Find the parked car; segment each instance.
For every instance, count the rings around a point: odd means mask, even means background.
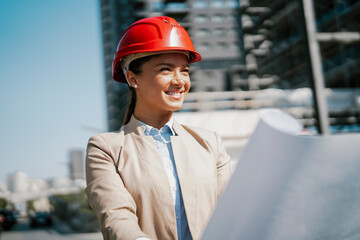
[[[0,209],[0,210],[1,228],[6,231],[10,230],[15,224],[16,222],[16,218],[13,211],[12,211],[5,209]]]
[[[50,226],[53,224],[52,219],[51,213],[49,212],[35,212],[31,214],[30,213],[29,218],[30,226],[33,228],[39,226]]]
[[[5,217],[2,215],[0,215],[0,235],[3,230],[3,224],[5,220]]]

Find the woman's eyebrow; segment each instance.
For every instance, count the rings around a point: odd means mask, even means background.
[[[176,66],[170,63],[159,63],[155,65],[155,67],[162,66],[166,65],[165,66],[173,67]]]
[[[174,64],[168,63],[159,63],[154,66],[156,67],[161,66],[165,66],[163,65],[168,66],[173,68],[176,66]],[[190,67],[189,64],[185,64],[185,65],[180,66],[183,67],[188,67],[189,68]]]

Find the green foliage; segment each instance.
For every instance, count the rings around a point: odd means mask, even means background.
[[[6,199],[2,198],[0,198],[0,208],[5,208],[9,203]]]
[[[28,200],[30,201],[27,201],[26,205],[27,203],[27,209],[28,213],[30,211],[35,211],[34,202],[33,200]]]
[[[88,201],[87,197],[84,191],[79,191],[81,192],[71,194],[57,195],[50,197],[50,202],[53,207],[54,213],[56,217],[65,222],[69,224],[74,230],[86,232],[92,231],[96,231],[99,229],[97,220],[96,216],[94,212],[91,208]]]

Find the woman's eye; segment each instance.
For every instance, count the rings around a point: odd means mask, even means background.
[[[170,68],[166,67],[164,67],[159,70],[161,71],[171,71]]]
[[[182,72],[188,74],[190,70],[187,68],[186,68],[182,70]]]

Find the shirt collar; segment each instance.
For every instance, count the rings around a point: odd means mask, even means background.
[[[170,128],[171,135],[174,136],[176,135],[174,130],[173,127],[174,120],[172,116],[171,118],[159,131],[163,130],[164,128],[168,127],[169,130]],[[133,117],[142,125],[146,127],[144,134],[146,135],[150,135],[150,133],[151,129],[155,128],[151,126],[146,124],[135,118],[135,116]]]

